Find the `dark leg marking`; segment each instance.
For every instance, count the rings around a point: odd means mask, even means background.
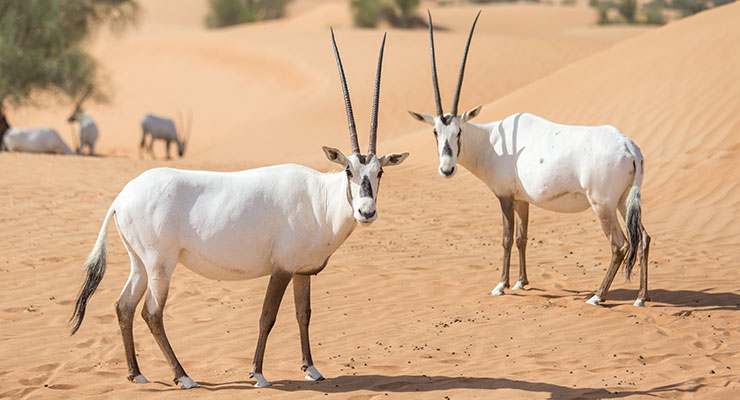
[[[262,308],[262,312],[260,320],[260,329],[259,336],[250,377],[252,377],[256,374],[262,374],[263,362],[267,338],[275,322],[277,313],[286,288],[292,278],[292,274],[274,267],[270,277]]]
[[[520,270],[518,282],[520,282],[522,286],[529,284],[526,271],[526,253],[528,224],[528,219],[529,203],[521,201],[515,201],[514,206],[517,218],[516,244],[519,252]]]

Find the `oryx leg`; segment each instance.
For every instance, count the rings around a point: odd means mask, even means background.
[[[600,221],[603,230],[605,234],[610,241],[611,247],[611,258],[609,267],[602,283],[594,296],[587,301],[589,304],[596,305],[605,300],[610,286],[618,270],[622,263],[627,252],[627,243],[616,216],[616,207],[610,207],[597,204],[592,201],[592,207]]]
[[[273,268],[269,281],[263,304],[260,322],[260,330],[250,377],[255,377],[257,381],[254,387],[264,387],[271,385],[264,377],[262,373],[263,361],[267,338],[275,322],[277,313],[286,288],[292,278],[292,274],[277,268]]]
[[[644,307],[646,301],[649,301],[648,288],[648,262],[649,250],[651,239],[644,227],[645,226],[641,226],[642,236],[639,250],[638,248],[640,269],[640,287],[636,301],[633,306]],[[620,201],[619,211],[626,222],[626,193]]]
[[[642,238],[640,246],[640,286],[637,299],[634,304],[636,306],[643,307],[645,306],[645,302],[650,300],[648,293],[648,262],[649,250],[651,239],[646,230],[642,226]]]
[[[294,297],[296,312],[296,317],[299,325],[302,353],[303,358],[302,363],[302,370],[308,374],[304,377],[308,380],[317,381],[325,380],[323,376],[315,367],[312,358],[309,337],[309,326],[311,313],[310,298],[310,275],[294,275],[293,280]]]
[[[146,140],[147,133],[144,129],[142,132],[142,136],[139,151],[139,158],[142,158],[142,150],[145,150]]]
[[[499,198],[502,210],[503,224],[503,258],[502,275],[500,283],[492,290],[491,295],[504,295],[504,288],[509,288],[509,276],[511,249],[513,244],[514,226],[514,201],[510,198]]]
[[[514,208],[517,217],[516,232],[516,243],[519,255],[519,261],[520,265],[519,274],[519,279],[512,289],[513,290],[523,289],[525,285],[529,284],[526,271],[526,249],[527,243],[528,221],[529,203],[522,201],[514,201]]]
[[[169,160],[171,159],[170,153],[170,149],[171,143],[172,142],[170,139],[166,139],[166,159]]]
[[[124,240],[124,244],[129,254],[131,265],[131,271],[127,282],[115,306],[123,341],[128,370],[128,380],[137,383],[147,383],[149,382],[141,373],[137,362],[133,337],[133,317],[137,306],[146,291],[147,285],[147,272],[140,258],[131,249]]]
[[[191,379],[186,373],[176,357],[167,337],[163,323],[163,313],[168,293],[170,283],[170,279],[175,267],[175,261],[158,261],[149,271],[148,288],[144,305],[142,312],[142,316],[147,323],[151,332],[170,365],[174,373],[174,382],[182,384],[184,389],[189,389],[197,386],[196,382]]]

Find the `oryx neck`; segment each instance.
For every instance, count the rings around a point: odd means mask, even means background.
[[[325,207],[327,219],[335,232],[346,231],[348,236],[352,231],[357,223],[353,215],[353,211],[348,194],[349,183],[345,172],[331,172],[322,174],[322,179],[324,198],[324,202],[323,206]]]
[[[462,124],[461,147],[458,159],[458,163],[475,175],[480,177],[480,172],[485,168],[486,154],[490,153],[484,150],[491,146],[490,139],[491,135],[487,125],[481,125],[468,122]]]

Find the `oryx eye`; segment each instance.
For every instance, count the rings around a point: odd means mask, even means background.
[[[438,134],[436,129],[435,128],[433,132],[435,137],[437,137]]]
[[[353,176],[352,171],[351,173],[350,169],[347,169],[345,170],[348,177],[348,178],[352,178]]]
[[[382,176],[384,172],[385,171],[381,170],[378,173],[377,177],[378,177],[379,180]]]

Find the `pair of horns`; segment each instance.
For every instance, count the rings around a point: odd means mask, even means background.
[[[181,128],[181,131],[177,131],[177,135],[180,140],[186,143],[188,142],[190,137],[192,125],[192,112],[188,112],[187,116],[187,120],[183,118],[182,113],[178,110],[177,115],[179,124]]]
[[[353,154],[360,154],[357,132],[350,98],[347,84],[341,60],[334,37],[334,33],[332,28],[330,28],[334,51],[339,71],[341,84],[343,91],[352,148]],[[375,154],[376,150],[377,134],[378,108],[380,92],[380,87],[381,71],[386,34],[384,34],[379,54],[374,91],[370,129],[370,136],[368,154]]]
[[[443,113],[442,105],[437,75],[432,19],[430,11],[428,9],[429,27],[431,50],[432,72],[432,76],[436,105],[437,115],[441,117]],[[459,99],[463,80],[467,56],[469,48],[475,27],[481,12],[479,11],[472,25],[464,52],[455,93],[454,95],[452,108],[450,112],[451,115],[455,116],[457,115]]]

